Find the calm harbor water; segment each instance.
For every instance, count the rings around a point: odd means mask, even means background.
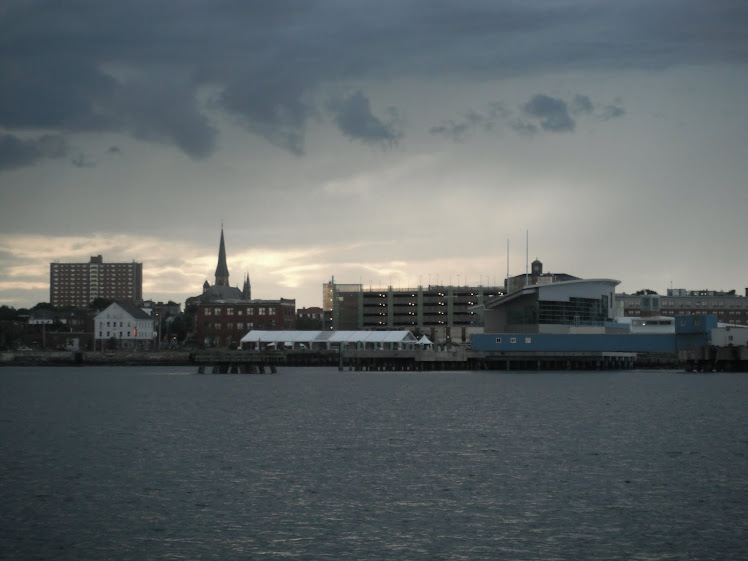
[[[351,559],[664,560],[748,560],[748,377],[744,374],[686,374],[668,371],[529,373],[484,372],[380,373],[339,372],[334,369],[281,369],[276,376],[197,376],[194,368],[4,368],[0,369],[0,556],[4,560],[50,559]]]

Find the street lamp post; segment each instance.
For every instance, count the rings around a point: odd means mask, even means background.
[[[161,317],[160,313],[156,312],[156,317],[158,321],[157,330],[157,341],[156,350],[160,350],[161,330]]]

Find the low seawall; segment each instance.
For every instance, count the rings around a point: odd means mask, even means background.
[[[101,365],[144,366],[155,366],[188,365],[192,364],[189,351],[168,350],[170,351],[131,351],[89,352],[57,351],[38,351],[6,352],[0,353],[0,365],[9,366],[93,366]]]
[[[677,357],[659,354],[611,353],[594,352],[584,353],[547,353],[541,352],[509,353],[487,353],[458,348],[448,351],[416,350],[386,351],[271,351],[243,351],[220,349],[148,351],[116,351],[94,352],[44,351],[0,352],[0,366],[195,366],[206,372],[252,372],[279,367],[336,366],[341,369],[370,371],[385,370],[582,370],[597,370],[645,368],[675,368],[679,366]]]

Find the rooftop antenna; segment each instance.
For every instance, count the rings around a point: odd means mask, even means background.
[[[510,243],[510,239],[508,237],[507,240],[507,248],[506,269],[506,278],[509,278],[510,272],[510,251],[509,247]]]
[[[526,230],[526,282],[525,286],[529,286],[529,230],[530,229]]]

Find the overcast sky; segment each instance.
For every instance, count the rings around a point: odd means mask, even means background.
[[[221,224],[225,233],[231,285],[239,286],[248,272],[255,299],[297,298],[297,307],[321,305],[322,285],[334,275],[336,282],[400,288],[431,284],[502,284],[504,275],[525,273],[526,257],[542,260],[546,271],[620,280],[619,291],[677,288],[745,291],[748,286],[748,1],[624,1],[332,1],[132,0],[128,2],[4,0],[0,16],[0,303],[18,308],[49,301],[49,263],[84,262],[101,253],[105,262],[142,262],[144,298],[182,302],[214,278]]]

